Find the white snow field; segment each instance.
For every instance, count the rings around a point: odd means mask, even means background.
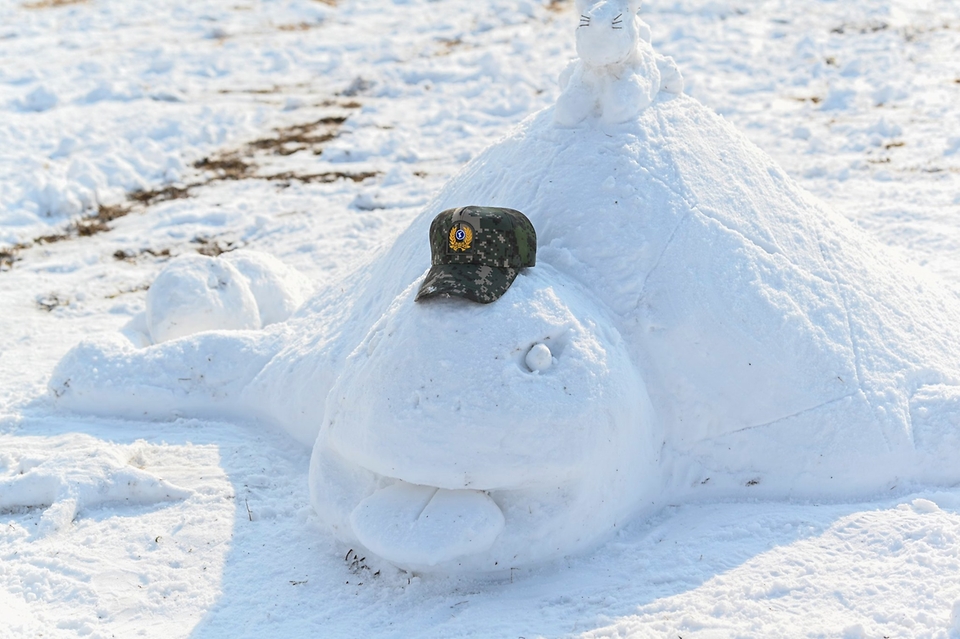
[[[960,265],[960,8],[948,2],[649,3],[641,11],[657,51],[678,61],[688,97],[660,97],[627,128],[555,128],[549,109],[485,154],[479,153],[561,94],[556,80],[573,55],[578,12],[571,4],[436,2],[130,3],[0,2],[0,550],[0,637],[457,636],[960,637],[960,489],[956,488],[960,419],[955,397]],[[575,337],[544,371],[514,366],[515,418],[552,423],[618,423],[623,402],[556,401],[546,383],[569,378],[602,397],[638,397],[636,366],[657,410],[671,403],[692,426],[667,446],[684,453],[647,504],[595,539],[545,563],[521,561],[489,576],[419,571],[465,549],[454,542],[400,570],[330,530],[331,516],[310,486],[310,446],[323,418],[296,414],[340,374],[337,414],[364,427],[391,402],[366,395],[376,387],[408,388],[445,341],[426,343],[418,315],[437,329],[486,318],[540,334],[560,323]],[[542,260],[482,315],[447,301],[414,307],[409,298],[428,263],[424,221],[464,193],[530,204],[586,203],[608,212],[623,202],[659,202],[670,245],[686,249],[648,269],[657,220],[615,231],[590,219],[537,217]],[[222,258],[192,261],[234,283],[250,330],[203,333],[151,346],[147,288],[173,257],[225,252]],[[610,449],[565,427],[555,436],[494,473],[558,477],[573,465],[622,498],[633,489],[601,480],[631,448]],[[659,317],[665,336],[640,342],[625,326],[635,268],[654,290],[693,292],[685,308],[672,299]],[[379,536],[369,517],[418,499],[401,481],[349,517],[351,527],[383,556],[409,542]],[[342,437],[335,445],[365,455],[368,469],[389,451],[422,469],[464,460],[416,458],[429,448],[406,446],[400,422],[379,451]],[[345,322],[341,368],[330,373],[289,345],[321,348],[322,322]],[[799,424],[757,446],[750,427],[723,452],[713,427],[775,423],[790,415]],[[575,499],[528,545],[596,524]],[[304,286],[297,275],[249,250],[271,255],[303,274],[319,295],[285,322]],[[744,330],[731,333],[713,313],[734,293]],[[501,333],[483,334],[478,322],[467,356],[502,347]],[[811,417],[809,404],[845,407],[861,393],[864,409]],[[737,348],[716,359],[681,344],[720,345],[725,334]],[[407,349],[379,347],[378,326],[406,338]],[[747,351],[764,370],[745,373],[728,363]],[[244,384],[269,362],[276,374],[248,393]],[[835,347],[832,368],[815,369],[845,334],[852,359]],[[796,217],[760,208],[780,193]],[[348,299],[375,290],[351,323]],[[654,364],[636,362],[636,344],[653,345]],[[535,184],[559,175],[570,181],[561,188]],[[703,389],[701,413],[685,415]],[[479,517],[496,536],[495,514]],[[620,260],[626,242],[637,265]],[[472,158],[472,169],[443,187]],[[589,157],[579,172],[569,156]]]

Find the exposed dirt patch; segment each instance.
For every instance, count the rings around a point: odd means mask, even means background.
[[[567,9],[572,3],[568,0],[549,0],[546,6],[548,10],[556,12],[561,12]]]
[[[243,179],[249,176],[253,169],[252,165],[241,159],[239,153],[235,152],[229,152],[213,158],[208,157],[198,161],[193,164],[196,169],[213,173],[220,179],[225,180],[238,180]]]
[[[130,212],[130,208],[117,205],[112,206],[100,205],[96,214],[92,216],[79,220],[75,225],[76,232],[81,237],[91,236],[109,229],[108,223],[126,215]]]
[[[454,38],[440,38],[436,41],[440,44],[440,49],[435,55],[442,56],[448,55],[455,50],[463,46],[464,44],[462,39],[458,37]]]
[[[249,143],[248,147],[252,149],[271,152],[281,156],[291,155],[300,151],[307,150],[313,151],[315,155],[320,155],[322,151],[321,144],[337,137],[339,127],[348,118],[344,116],[330,116],[310,123],[295,125],[275,130],[277,134],[275,137],[262,138]]]
[[[195,190],[220,181],[254,179],[276,182],[283,188],[295,182],[306,183],[330,183],[342,179],[358,182],[377,176],[376,172],[351,172],[335,171],[307,174],[285,172],[269,175],[257,175],[257,156],[263,154],[286,156],[303,151],[319,156],[323,153],[323,144],[337,137],[341,126],[347,119],[348,115],[331,115],[312,121],[275,129],[273,135],[248,142],[238,149],[226,150],[195,162],[193,168],[199,172],[194,178],[184,183],[166,185],[155,189],[129,192],[125,203],[114,205],[101,205],[93,212],[72,223],[61,232],[37,237],[31,242],[9,247],[0,248],[0,272],[10,270],[21,257],[20,253],[31,246],[49,244],[82,237],[88,237],[110,230],[112,222],[137,210],[142,210],[160,203],[192,197]],[[207,238],[196,238],[193,242],[200,244],[199,253],[215,256],[241,247],[238,243]],[[138,252],[116,251],[114,259],[132,261],[144,255],[160,258],[170,257],[170,250],[158,251],[143,249]],[[335,105],[345,109],[359,108],[362,104],[352,100],[345,102],[330,101],[329,107]]]
[[[900,28],[899,31],[906,42],[912,42],[929,33],[933,33],[943,31],[955,30],[958,26],[947,22],[945,22],[939,25],[921,26],[910,25]]]
[[[851,24],[845,23],[831,29],[831,33],[842,35],[847,34],[863,34],[874,33],[889,29],[889,24],[882,21],[874,21],[863,24]]]
[[[194,168],[204,172],[209,176],[205,182],[189,186],[188,190],[218,180],[258,179],[289,184],[294,182],[309,183],[329,183],[342,179],[358,182],[377,176],[377,172],[350,172],[336,171],[308,174],[287,172],[265,175],[256,173],[255,155],[263,153],[284,156],[304,151],[318,156],[323,154],[323,144],[339,136],[340,127],[349,117],[345,115],[323,117],[311,122],[275,129],[275,135],[254,140],[246,144],[243,149],[230,151],[207,157],[195,163]],[[344,108],[359,108],[361,103],[352,101],[338,105]]]
[[[306,31],[319,26],[319,24],[312,24],[305,22],[301,22],[294,24],[286,24],[280,25],[276,28],[281,31],[289,32]]]
[[[207,237],[197,236],[191,242],[200,245],[196,250],[199,254],[211,257],[216,257],[222,254],[236,250],[244,246],[244,242]]]
[[[36,300],[37,308],[43,311],[50,312],[59,307],[70,305],[71,301],[68,297],[63,296],[54,293],[54,294],[39,296]]]
[[[181,186],[175,185],[168,185],[154,190],[136,191],[128,194],[128,198],[133,202],[146,206],[151,206],[159,203],[190,197],[190,188],[203,185],[198,183],[198,184],[185,185]]]
[[[29,2],[24,4],[23,7],[27,9],[42,9],[53,8],[71,5],[87,3],[87,0],[37,0],[39,1]]]
[[[141,256],[148,255],[155,258],[159,258],[163,259],[171,257],[171,250],[167,248],[160,250],[154,250],[149,248],[145,248],[135,252],[123,250],[114,251],[113,258],[119,261],[136,262]]]
[[[361,182],[365,180],[378,175],[378,172],[359,172],[353,173],[336,171],[313,174],[300,174],[289,172],[282,173],[270,176],[264,179],[288,183],[296,182],[307,183],[329,183],[334,182],[340,179],[346,179],[355,182]]]
[[[6,248],[0,248],[0,273],[11,269],[15,262],[19,261],[21,258],[19,254],[22,249],[29,248],[30,244],[19,244]]]
[[[283,92],[283,88],[278,85],[273,86],[275,87],[269,88],[234,89],[221,89],[217,92],[220,94],[241,94],[264,95],[279,93]]]
[[[109,229],[108,223],[128,214],[131,210],[130,206],[112,205],[114,206],[100,205],[95,213],[87,215],[71,224],[64,232],[36,237],[33,244],[50,244],[74,238],[91,236]],[[30,244],[21,244],[18,248],[29,248]]]

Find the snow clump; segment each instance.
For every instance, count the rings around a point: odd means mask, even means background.
[[[146,306],[146,323],[153,343],[159,343],[210,330],[256,329],[287,319],[302,302],[309,287],[305,277],[270,255],[254,251],[237,251],[214,258],[201,255],[184,255],[173,259],[158,275],[147,293]]]

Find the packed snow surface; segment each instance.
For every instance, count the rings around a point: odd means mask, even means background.
[[[299,398],[349,378],[344,408],[356,403],[390,349],[349,350],[376,341],[374,325],[414,330],[417,316],[403,296],[428,265],[424,219],[444,202],[434,196],[466,162],[528,115],[557,100],[556,78],[573,54],[578,11],[563,3],[340,3],[116,3],[0,3],[0,230],[0,325],[2,479],[12,500],[0,513],[0,635],[5,636],[636,636],[950,636],[960,631],[956,563],[959,500],[951,478],[958,413],[942,318],[951,314],[960,277],[957,184],[957,8],[951,3],[748,3],[730,8],[695,1],[643,7],[656,50],[679,61],[688,94],[725,119],[776,159],[788,180],[759,170],[747,193],[795,193],[791,179],[829,203],[803,202],[813,221],[790,235],[757,233],[718,190],[712,207],[693,159],[677,156],[689,188],[663,180],[689,214],[651,278],[693,280],[673,258],[710,237],[687,270],[704,269],[737,248],[739,269],[718,272],[722,292],[768,293],[774,276],[788,296],[747,295],[745,309],[786,320],[778,326],[745,325],[767,370],[788,369],[763,349],[809,361],[798,346],[835,344],[829,362],[853,360],[852,396],[834,402],[823,432],[776,431],[776,419],[809,419],[794,399],[831,397],[825,367],[794,388],[735,367],[737,359],[687,348],[639,362],[633,350],[651,327],[629,328],[608,283],[593,276],[557,227],[541,237],[542,260],[522,281],[554,288],[557,309],[590,310],[580,337],[626,347],[605,354],[630,366],[660,412],[666,404],[645,366],[657,362],[677,385],[681,408],[706,387],[704,405],[732,410],[675,414],[693,423],[691,438],[664,449],[666,497],[590,551],[491,579],[406,574],[326,532],[331,522],[309,504],[309,449],[264,426],[285,424],[300,441],[311,439]],[[292,318],[258,329],[198,334],[147,347],[144,291],[174,255],[228,252],[240,245],[268,253],[308,276],[319,293]],[[384,555],[408,554],[438,530],[447,547],[415,559],[428,565],[493,543],[508,530],[509,508],[501,532],[484,490],[435,487],[437,518],[410,535],[364,522],[408,513],[423,491],[390,475],[346,514],[358,537]],[[640,306],[637,317],[658,319],[664,345],[688,344],[711,323],[733,344],[749,345],[725,316],[696,314],[730,302],[705,287],[692,290],[707,301]],[[569,375],[565,354],[542,336],[526,341],[509,363],[525,379]],[[59,413],[45,388],[56,364],[82,367],[83,413],[126,415],[118,420]],[[847,498],[807,501],[780,479],[812,469],[799,485],[842,494],[812,458],[823,450],[849,460]],[[537,134],[496,148],[533,150],[589,130],[609,156],[631,157],[590,125],[557,133],[543,113],[519,129]],[[659,99],[639,117],[664,116],[633,148],[664,153],[665,131],[697,110],[687,98]],[[503,186],[467,171],[444,191],[494,195],[536,158],[517,158]],[[736,469],[772,451],[763,441],[793,445],[791,464],[737,476]],[[101,205],[109,230],[84,237],[66,227]],[[131,385],[86,387],[84,379],[121,380],[123,367],[140,384],[141,411],[132,417]],[[798,260],[811,227],[820,229],[821,263]],[[853,249],[834,239],[855,236],[830,207],[872,237]],[[875,428],[840,429],[856,403],[874,410],[855,421]],[[600,184],[616,203],[630,182],[608,175]],[[730,399],[723,386],[753,389],[754,407]],[[710,439],[711,429],[740,420],[754,427]],[[564,177],[570,188],[595,178],[580,167]],[[42,498],[18,480],[29,476],[48,487]],[[63,231],[74,239],[12,245]],[[829,291],[815,315],[806,292]],[[350,368],[310,358],[336,342],[328,354]],[[409,247],[391,271],[389,247]],[[835,317],[838,303],[851,315],[846,332]],[[838,433],[865,436],[864,443],[826,437]],[[177,411],[197,419],[151,420]],[[652,177],[670,176],[669,167],[652,165]],[[359,471],[340,494],[366,481]],[[876,291],[885,308],[861,299]],[[821,278],[838,262],[840,277]]]

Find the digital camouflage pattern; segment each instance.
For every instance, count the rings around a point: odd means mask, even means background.
[[[509,208],[469,206],[442,211],[433,221],[430,230],[431,259],[432,266],[418,292],[416,300],[442,295],[463,297],[479,303],[490,303],[502,296],[513,282],[521,268],[534,266],[536,259],[536,232],[528,218],[518,211]]]

